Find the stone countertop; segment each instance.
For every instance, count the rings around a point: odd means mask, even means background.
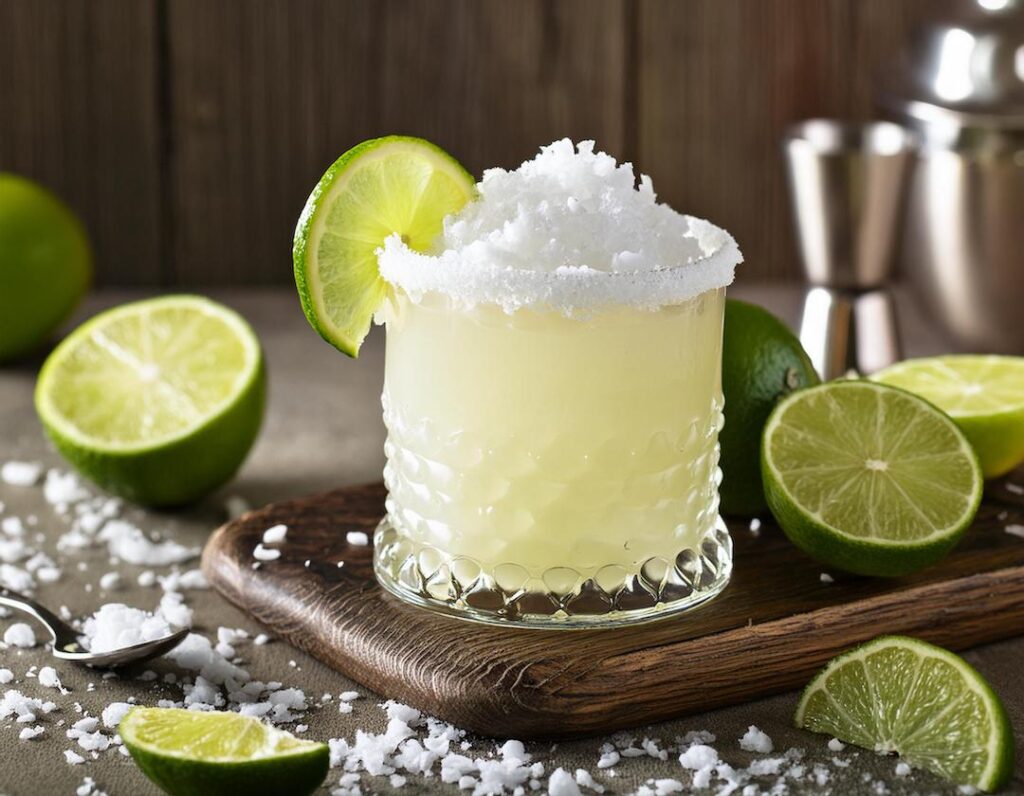
[[[197,507],[184,512],[156,513],[127,508],[126,515],[144,530],[158,530],[183,543],[201,546],[209,532],[224,520],[224,499],[241,495],[252,507],[341,485],[380,479],[383,461],[379,399],[383,361],[383,330],[374,329],[357,363],[344,358],[316,337],[304,320],[293,290],[274,290],[214,290],[207,293],[237,309],[253,324],[266,349],[269,376],[269,405],[261,437],[236,480]],[[1,687],[55,700],[61,708],[43,720],[44,734],[36,740],[19,741],[21,725],[8,718],[0,722],[4,753],[0,767],[0,795],[74,794],[87,776],[111,796],[157,794],[156,790],[116,748],[76,766],[65,762],[63,751],[77,747],[63,732],[80,717],[74,705],[97,717],[105,705],[133,697],[145,705],[162,698],[181,699],[181,690],[127,678],[103,679],[98,672],[52,660],[42,646],[26,650],[0,649],[0,666],[13,670],[16,681]],[[828,769],[830,782],[818,786],[810,776],[791,780],[788,793],[878,794],[954,794],[958,790],[923,772],[897,777],[895,760],[849,749],[839,755],[828,750],[824,738],[790,728],[797,695],[793,693],[634,731],[635,738],[659,738],[661,748],[675,746],[673,739],[692,730],[708,730],[718,736],[714,745],[726,762],[738,768],[749,764],[752,754],[740,750],[738,739],[754,724],[773,738],[776,754],[795,748],[803,749],[809,772],[817,762]],[[352,738],[357,728],[381,733],[386,719],[377,704],[385,697],[372,694],[282,641],[262,645],[240,644],[239,651],[253,677],[300,688],[315,702],[327,691],[335,699],[306,713],[304,738]],[[161,588],[137,586],[136,577],[145,567],[118,565],[126,586],[108,594],[99,587],[100,576],[114,569],[102,547],[60,558],[54,554],[54,540],[67,529],[37,487],[0,486],[1,516],[37,516],[42,549],[57,557],[64,574],[58,582],[40,585],[36,596],[52,607],[67,605],[75,615],[87,615],[109,601],[153,609],[160,598]],[[625,758],[614,768],[614,778],[596,768],[604,738],[567,743],[526,745],[547,770],[586,768],[609,794],[630,794],[650,779],[673,778],[689,784],[689,773],[679,766],[677,750],[664,761],[649,756]],[[38,360],[0,368],[0,460],[26,460],[65,468],[44,439],[31,403]],[[1017,730],[1024,728],[1024,683],[1019,676],[1024,641],[1019,639],[975,649],[966,655],[1003,697]],[[198,631],[214,637],[219,626],[259,631],[258,625],[211,591],[187,591]],[[789,287],[737,286],[730,295],[758,301],[792,321],[799,307],[799,292]],[[943,346],[902,295],[901,316],[909,354],[933,353]],[[83,319],[110,305],[145,295],[139,292],[105,291],[92,295],[77,316]],[[54,665],[70,693],[62,696],[24,675],[32,666]],[[401,793],[459,792],[454,785],[443,785],[436,774],[431,779],[410,775]],[[388,779],[362,774],[362,793],[392,792]],[[362,693],[350,714],[338,712],[337,695],[352,689]],[[486,755],[495,743],[475,738],[472,753]],[[1005,793],[1024,793],[1024,779],[1018,774]],[[337,786],[341,771],[333,769],[322,792]],[[754,780],[767,792],[775,777]],[[0,619],[0,634],[16,618]],[[1024,759],[1022,744],[1018,741],[1018,759]],[[848,766],[833,765],[836,756]]]

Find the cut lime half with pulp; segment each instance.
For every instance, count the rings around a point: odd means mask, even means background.
[[[379,274],[376,252],[390,235],[397,234],[415,251],[426,251],[442,231],[444,217],[461,209],[475,195],[475,182],[466,170],[442,149],[420,138],[390,136],[367,141],[346,152],[328,169],[310,195],[298,221],[293,244],[294,275],[304,311],[311,325],[324,339],[349,356],[356,357],[374,316],[387,296],[388,287]]]
[[[991,791],[1003,787],[1014,773],[1014,746],[1011,726],[1001,701],[982,676],[959,656],[933,645],[906,636],[879,637],[833,659],[805,689],[795,715],[795,726],[833,737],[882,754],[896,753],[911,766],[926,769],[955,783]]]
[[[1024,461],[1024,358],[992,355],[951,355],[929,358],[908,360],[892,366],[873,376],[874,380],[913,392],[934,404],[951,416],[973,445],[980,461],[985,477],[992,478],[1006,474]]]
[[[242,463],[260,428],[264,401],[264,365],[260,345],[251,328],[237,313],[215,302],[197,296],[171,296],[122,305],[92,318],[69,335],[46,360],[37,382],[35,402],[43,426],[62,455],[87,477],[115,493],[147,505],[175,505],[198,499],[230,478]]]
[[[833,567],[862,575],[901,576],[933,563],[947,554],[972,521],[981,500],[983,481],[975,454],[966,438],[949,417],[927,402],[900,389],[863,381],[836,381],[800,391],[784,399],[770,415],[762,440],[762,471],[769,508],[788,537],[808,554]]]
[[[302,740],[253,718],[229,712],[205,712],[188,710],[138,707],[131,710],[120,723],[118,732],[133,759],[146,776],[172,796],[255,796],[289,794],[300,796],[314,792],[326,777],[329,765],[329,750],[326,744]]]

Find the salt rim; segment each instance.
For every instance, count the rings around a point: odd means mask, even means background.
[[[637,188],[631,164],[619,165],[605,153],[595,153],[592,140],[575,146],[567,138],[542,148],[540,155],[511,172],[490,169],[477,187],[481,198],[445,221],[445,231],[431,255],[414,252],[395,234],[377,251],[381,277],[418,303],[425,293],[441,293],[461,305],[494,304],[510,313],[522,308],[552,309],[569,316],[584,315],[599,308],[621,306],[651,310],[682,302],[731,283],[742,256],[732,235],[708,221],[678,213],[656,202],[651,180],[643,174]],[[517,242],[530,235],[546,236],[555,250],[549,263],[531,254],[517,258]],[[594,262],[566,262],[576,249]],[[528,243],[538,249],[536,238]]]

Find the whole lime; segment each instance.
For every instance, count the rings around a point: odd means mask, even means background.
[[[726,302],[722,367],[722,384],[725,401],[725,426],[720,434],[722,481],[720,493],[723,514],[749,517],[768,512],[760,469],[760,448],[763,429],[771,412],[780,398],[795,390],[819,383],[819,378],[799,341],[784,323],[760,306],[730,299]]]
[[[69,315],[83,296],[91,279],[92,260],[89,242],[82,224],[71,210],[53,194],[30,180],[8,173],[0,173],[0,362],[30,353],[44,342]]]

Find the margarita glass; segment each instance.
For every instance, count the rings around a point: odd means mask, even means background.
[[[723,423],[720,372],[724,293],[740,255],[731,237],[709,223],[679,215],[691,258],[676,268],[606,271],[588,267],[529,270],[496,263],[423,256],[390,239],[380,259],[382,273],[394,290],[381,315],[387,334],[383,411],[387,429],[386,458],[387,514],[375,536],[375,564],[379,582],[402,598],[474,619],[550,626],[609,624],[641,620],[700,604],[724,588],[731,570],[731,542],[718,513],[718,432]]]

